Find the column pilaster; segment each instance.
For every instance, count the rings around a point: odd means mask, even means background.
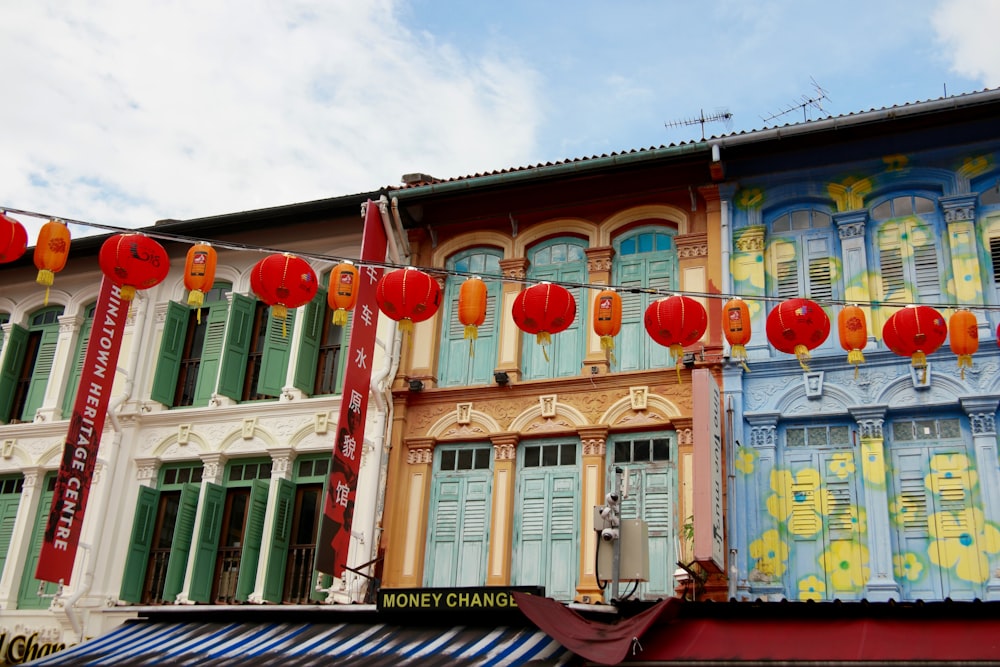
[[[516,471],[516,451],[520,436],[515,433],[499,433],[489,435],[494,449],[492,507],[486,585],[491,586],[510,585],[510,566],[512,549]]]
[[[576,601],[588,603],[603,603],[603,592],[598,585],[595,569],[594,555],[597,548],[597,536],[593,522],[594,506],[603,505],[606,485],[606,442],[608,434],[608,427],[590,427],[577,430],[583,449],[581,477],[582,485],[580,514],[582,518],[581,527],[580,575],[577,587]]]

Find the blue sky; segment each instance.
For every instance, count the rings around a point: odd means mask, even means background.
[[[823,112],[809,107],[808,118],[838,115],[1000,86],[1000,3],[995,0],[756,0],[599,2],[595,0],[507,1],[503,4],[453,0],[173,0],[91,0],[85,4],[36,0],[0,3],[0,81],[6,97],[0,108],[0,206],[125,227],[147,226],[158,219],[198,217],[361,192],[399,183],[403,173],[419,172],[448,177],[700,139],[698,125],[666,128],[664,124],[728,110],[732,122],[706,125],[708,135],[802,121],[801,102],[824,88]]]

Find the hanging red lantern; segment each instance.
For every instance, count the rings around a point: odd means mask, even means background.
[[[112,282],[120,286],[120,299],[130,302],[134,297],[136,291],[151,288],[164,280],[169,272],[169,258],[165,249],[155,240],[140,233],[116,234],[107,239],[101,247],[98,260],[102,271]]]
[[[614,338],[620,332],[622,323],[622,298],[614,289],[604,289],[595,296],[593,311],[593,330],[600,338],[601,348],[609,354],[614,361]]]
[[[328,306],[334,311],[331,323],[338,326],[345,326],[348,321],[348,314],[355,306],[357,299],[358,282],[359,272],[352,262],[346,261],[337,265],[331,272],[327,295]]]
[[[54,282],[55,274],[64,268],[68,257],[70,246],[70,233],[67,225],[60,221],[54,220],[49,220],[40,229],[34,252],[34,264],[39,271],[36,279],[37,283],[46,287],[44,302],[47,306],[50,288]]]
[[[288,309],[301,306],[311,301],[318,291],[318,281],[314,271],[304,259],[289,253],[271,254],[257,262],[251,270],[250,279],[251,289],[262,301],[270,306],[272,316],[282,321],[283,336],[287,335],[286,322]]]
[[[846,305],[838,315],[838,330],[840,346],[848,353],[847,361],[855,367],[854,375],[856,379],[859,371],[859,365],[865,362],[863,350],[867,343],[868,332],[865,311],[857,305]]]
[[[745,345],[750,341],[752,334],[751,321],[748,305],[741,299],[737,297],[726,302],[723,307],[724,335],[731,348],[729,357],[734,361],[739,361],[745,371],[750,372],[747,362],[748,357]]]
[[[205,294],[212,289],[214,283],[217,260],[217,253],[211,245],[204,243],[199,243],[192,246],[187,253],[184,272],[184,284],[189,293],[187,302],[189,306],[200,309],[204,301]],[[200,324],[200,310],[197,317]]]
[[[19,221],[9,217],[5,213],[0,213],[0,263],[8,263],[17,260],[25,253],[27,246],[27,231]]]
[[[830,334],[830,319],[818,304],[806,298],[794,298],[779,303],[768,316],[766,322],[766,334],[769,341],[780,352],[795,355],[804,371],[809,369],[805,362],[809,359],[809,351],[821,345]]]
[[[645,311],[644,320],[645,329],[654,341],[669,348],[676,368],[678,380],[680,380],[680,366],[684,347],[700,340],[706,331],[708,322],[707,313],[701,303],[690,297],[678,295],[659,299],[650,304]]]
[[[551,335],[563,331],[573,324],[576,313],[576,303],[571,293],[566,288],[546,281],[522,290],[515,298],[512,308],[512,317],[517,327],[526,333],[536,335],[536,341],[542,348],[544,357],[548,361],[547,345],[551,343]]]
[[[962,379],[964,379],[965,367],[972,368],[972,356],[978,349],[979,342],[978,335],[978,324],[976,316],[970,311],[966,309],[957,310],[950,318],[948,324],[950,348],[958,357],[958,366],[961,372]]]
[[[429,275],[413,267],[408,267],[404,269],[393,271],[383,275],[376,289],[376,301],[381,311],[393,320],[398,321],[400,330],[406,332],[412,332],[414,323],[422,322],[435,315],[440,305],[441,291],[438,282]]]
[[[883,327],[882,333],[885,344],[894,354],[911,357],[911,366],[924,371],[923,377],[925,382],[927,363],[926,356],[936,351],[944,342],[947,336],[947,327],[943,316],[932,307],[920,305],[903,308],[890,316]]]
[[[460,288],[457,306],[457,314],[460,323],[464,325],[464,338],[470,340],[470,356],[474,356],[473,342],[478,336],[478,327],[484,323],[486,315],[488,288],[479,276],[472,276],[463,282]]]

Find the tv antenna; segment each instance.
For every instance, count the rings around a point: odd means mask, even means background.
[[[664,122],[665,127],[669,128],[696,125],[701,125],[701,139],[705,141],[705,123],[724,122],[728,129],[731,125],[732,113],[723,108],[718,110],[714,113],[706,115],[703,108],[697,117]]]
[[[812,95],[802,95],[797,102],[787,105],[780,111],[767,117],[760,116],[765,124],[775,119],[801,109],[803,114],[803,122],[809,120],[808,115],[808,109],[813,108],[825,114],[826,112],[822,105],[822,100],[830,100],[828,92],[824,89],[810,76],[810,80],[814,89]]]

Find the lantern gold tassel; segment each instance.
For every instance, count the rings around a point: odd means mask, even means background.
[[[474,342],[478,337],[478,326],[474,325],[466,325],[464,328],[464,338],[469,340],[469,354],[470,358],[474,357]]]
[[[119,295],[122,301],[132,301],[136,294],[136,287],[129,285],[121,285]]]
[[[751,372],[747,364],[748,357],[745,345],[737,344],[732,346],[730,354],[730,358],[734,361],[738,361],[746,373]]]
[[[549,332],[542,331],[536,334],[536,343],[542,346],[543,355],[547,363],[550,361],[547,351],[547,347],[551,342],[551,336]]]
[[[43,305],[48,305],[50,289],[54,282],[55,274],[51,271],[47,269],[40,269],[37,276],[36,281],[39,284],[46,287]]]
[[[287,337],[287,314],[288,310],[287,307],[281,304],[273,304],[271,307],[271,313],[273,317],[282,321],[282,336],[283,338]]]
[[[614,353],[614,336],[600,336],[600,342],[601,348],[606,352],[613,364],[617,363]]]
[[[408,318],[404,318],[399,321],[399,330],[404,333],[413,333],[413,321]]]
[[[809,349],[804,344],[797,344],[794,349],[794,353],[798,360],[803,370],[810,371],[809,367],[805,362],[810,359]]]
[[[343,326],[347,324],[348,320],[348,311],[345,309],[336,309],[333,314],[332,323],[336,326]]]
[[[680,368],[681,366],[683,354],[683,346],[679,344],[671,344],[669,349],[674,361],[678,384],[682,383]]]
[[[859,365],[865,363],[865,359],[862,350],[858,349],[853,349],[848,352],[848,363],[853,364],[854,366],[854,379],[857,379],[859,374]]]
[[[201,307],[204,302],[204,293],[200,290],[190,290],[187,302],[190,307],[197,308],[196,319],[199,326],[201,323]]]
[[[960,370],[961,377],[964,381],[965,375],[965,368],[972,369],[973,366],[972,361],[972,354],[962,354],[958,356],[958,366]]]

